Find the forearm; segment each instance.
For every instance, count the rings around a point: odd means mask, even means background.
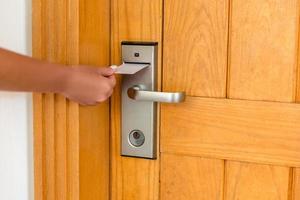
[[[34,59],[4,50],[5,49],[0,48],[0,90],[19,91],[42,92],[60,92],[63,88],[65,83],[65,79],[67,76],[67,72],[68,68],[63,65],[56,64],[52,64]]]

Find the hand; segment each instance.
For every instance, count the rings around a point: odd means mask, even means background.
[[[102,102],[108,99],[112,95],[114,86],[115,86],[116,82],[114,74],[114,70],[110,68],[100,68],[84,66],[74,66],[69,68],[69,73],[67,73],[67,78],[64,85],[65,85],[60,93],[69,99],[77,102],[82,105],[94,105],[98,103]]]

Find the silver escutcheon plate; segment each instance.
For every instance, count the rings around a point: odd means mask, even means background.
[[[157,135],[156,131],[157,103],[152,101],[137,101],[129,98],[128,91],[132,86],[139,85],[148,91],[157,91],[156,85],[157,53],[157,43],[122,42],[122,60],[126,63],[136,63],[134,64],[148,63],[150,66],[132,75],[123,75],[122,80],[122,117],[121,121],[122,125],[121,136],[121,155],[128,156],[155,159],[157,155],[156,150],[157,150],[156,143]]]

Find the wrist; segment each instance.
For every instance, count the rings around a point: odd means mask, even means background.
[[[59,65],[55,67],[58,68],[54,71],[56,71],[53,85],[54,86],[53,91],[55,93],[61,94],[65,93],[65,92],[67,88],[68,83],[71,76],[72,67],[64,65]]]

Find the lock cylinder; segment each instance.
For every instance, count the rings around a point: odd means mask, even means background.
[[[134,130],[130,132],[129,136],[129,140],[130,144],[134,146],[135,147],[140,147],[144,144],[145,140],[145,137],[142,131],[138,130]]]

